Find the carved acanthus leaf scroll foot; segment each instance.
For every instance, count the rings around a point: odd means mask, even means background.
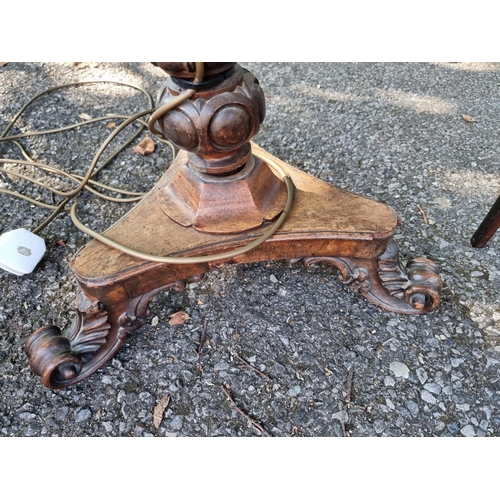
[[[391,240],[386,249],[377,259],[361,259],[346,257],[312,257],[300,259],[307,267],[315,263],[324,262],[333,265],[339,272],[338,279],[353,291],[360,292],[372,303],[384,309],[401,314],[423,314],[434,310],[439,304],[442,285],[438,266],[433,262],[424,258],[415,259],[410,261],[405,269],[399,261],[398,248],[394,240]]]
[[[143,325],[150,313],[149,303],[156,294],[167,289],[182,290],[187,283],[199,281],[203,276],[196,276],[163,286],[119,304],[112,304],[105,307],[96,300],[91,300],[79,289],[76,302],[77,308],[75,317],[70,327],[62,331],[56,326],[45,326],[35,331],[25,343],[25,352],[28,357],[31,370],[40,377],[43,384],[50,389],[58,389],[72,385],[86,378],[99,369],[116,354],[130,334]]]
[[[50,388],[57,388],[69,384],[79,376],[85,363],[90,362],[94,355],[106,342],[111,326],[108,322],[108,312],[96,301],[90,301],[80,290],[77,299],[77,310],[71,326],[62,331],[56,326],[45,326],[35,331],[28,339],[25,344],[25,352],[29,358],[30,367],[34,373],[40,376],[44,385]]]

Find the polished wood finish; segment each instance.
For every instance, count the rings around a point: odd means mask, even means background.
[[[245,166],[234,174],[217,177],[201,173],[190,167],[187,161],[181,165],[163,186],[156,190],[157,201],[164,212],[173,220],[183,226],[193,226],[197,231],[215,233],[236,233],[261,226],[263,222],[272,220],[281,213],[286,203],[287,195],[285,183],[275,175],[267,164],[256,158],[250,157]]]
[[[322,262],[332,265],[337,271],[337,278],[352,290],[361,293],[371,302],[384,309],[403,314],[422,314],[433,310],[439,305],[441,284],[436,264],[426,259],[414,259],[406,268],[399,262],[397,246],[392,237],[399,223],[397,215],[389,207],[360,196],[341,190],[290,166],[254,145],[254,150],[280,164],[292,177],[296,190],[293,208],[289,216],[277,233],[255,249],[232,259],[199,264],[162,264],[140,260],[93,240],[72,259],[71,266],[81,287],[75,322],[67,331],[61,333],[57,327],[44,327],[33,334],[26,347],[33,371],[42,377],[42,383],[51,388],[66,387],[85,378],[105,364],[123,344],[128,335],[144,323],[149,313],[148,303],[155,294],[170,288],[181,290],[187,283],[199,280],[210,269],[234,264],[283,259],[295,265],[300,262],[307,266]],[[159,206],[155,195],[186,163],[186,153],[180,155],[149,195],[121,220],[105,232],[107,237],[136,249],[158,255],[197,256],[222,252],[242,246],[261,234],[268,225],[243,233],[218,235],[200,232],[192,227],[184,227],[171,220]]]
[[[158,122],[161,134],[180,149],[188,152],[183,165],[157,192],[157,199],[164,212],[173,220],[183,226],[192,226],[199,231],[214,233],[231,233],[244,231],[261,226],[263,222],[271,220],[280,214],[286,202],[286,189],[282,180],[273,174],[269,166],[251,156],[250,140],[256,135],[265,116],[265,101],[263,92],[255,76],[235,63],[207,63],[208,80],[189,100],[166,112]],[[194,78],[194,63],[156,63],[171,76],[159,97],[158,108],[166,105],[184,91],[183,85],[191,84],[190,80]],[[228,76],[222,80],[221,72]]]
[[[265,117],[265,100],[263,91],[254,75],[235,64],[232,72],[228,78],[207,89],[201,89],[190,99],[164,114],[159,124],[164,137],[181,149],[189,152],[188,163],[190,167],[201,172],[217,176],[235,173],[245,165],[250,158],[250,141],[257,133]],[[159,98],[158,107],[160,108],[183,92],[182,80],[178,83],[170,78]]]
[[[165,113],[159,121],[164,135],[183,150],[157,184],[126,216],[104,233],[109,239],[140,252],[157,256],[191,257],[212,256],[208,262],[168,264],[142,260],[94,240],[77,253],[70,264],[80,286],[74,323],[62,333],[57,326],[46,326],[34,332],[25,345],[31,368],[48,388],[66,387],[84,379],[101,367],[117,352],[131,333],[144,324],[150,312],[148,305],[154,295],[168,289],[180,290],[213,268],[243,263],[278,260],[310,266],[320,262],[331,264],[341,282],[381,308],[400,314],[422,314],[434,310],[439,305],[441,285],[437,266],[429,259],[414,259],[404,266],[399,261],[397,245],[392,238],[400,222],[395,212],[387,206],[332,186],[289,165],[250,142],[264,118],[265,108],[263,93],[255,77],[236,64],[208,63],[213,85],[202,89],[190,100]],[[271,165],[291,176],[294,187],[293,205],[285,221],[274,234],[258,246],[233,258],[216,258],[219,254],[243,247],[264,234],[283,209],[287,196],[283,181]],[[194,63],[157,63],[172,75],[192,80],[194,76]],[[171,76],[160,98],[159,108],[180,93],[183,84]]]

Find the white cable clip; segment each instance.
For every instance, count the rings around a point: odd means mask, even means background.
[[[44,240],[40,237],[23,228],[19,228],[0,235],[0,268],[16,275],[21,276],[32,272],[40,261],[45,253],[46,247]]]

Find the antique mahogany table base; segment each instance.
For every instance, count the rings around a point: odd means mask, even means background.
[[[33,333],[26,343],[25,349],[33,372],[40,376],[44,385],[53,389],[70,386],[88,377],[114,356],[130,334],[144,324],[150,312],[147,305],[155,295],[167,289],[181,290],[189,283],[199,281],[209,269],[235,264],[284,259],[294,264],[310,265],[324,261],[335,268],[339,280],[377,306],[396,313],[421,314],[434,310],[440,302],[441,282],[436,264],[427,259],[414,259],[405,268],[399,261],[397,244],[392,238],[400,220],[392,209],[382,204],[334,187],[287,164],[250,142],[264,117],[263,95],[254,76],[235,65],[230,67],[231,73],[220,63],[206,63],[209,78],[218,78],[220,82],[208,90],[202,89],[172,113],[181,123],[181,132],[169,133],[168,113],[160,126],[165,135],[190,153],[182,151],[151,192],[123,218],[104,233],[110,239],[144,253],[161,256],[191,257],[217,254],[236,249],[253,241],[268,229],[284,205],[286,193],[279,175],[267,166],[276,163],[292,178],[295,189],[293,205],[285,221],[275,234],[254,249],[229,259],[215,259],[209,262],[170,264],[141,260],[93,239],[69,263],[81,287],[77,294],[75,318],[72,325],[62,333],[57,326],[46,326]],[[167,100],[182,92],[176,86],[181,77],[192,83],[194,75],[193,63],[184,63],[182,71],[171,66],[179,63],[159,63],[172,77],[162,100]],[[210,113],[204,123],[197,122],[204,112]],[[189,135],[194,129],[200,138],[198,142]],[[181,144],[186,136],[192,144]],[[226,73],[220,84],[222,70]]]

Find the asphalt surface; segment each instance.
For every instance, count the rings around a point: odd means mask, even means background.
[[[166,292],[152,300],[149,322],[136,332],[110,363],[82,383],[57,392],[45,388],[30,370],[22,347],[32,331],[46,324],[68,327],[73,316],[76,282],[68,266],[71,256],[90,239],[78,231],[64,213],[42,232],[48,246],[45,256],[34,272],[21,278],[0,270],[0,436],[499,436],[500,286],[500,233],[483,249],[473,249],[468,241],[500,193],[500,99],[500,63],[241,63],[257,75],[267,98],[267,116],[255,142],[277,157],[339,187],[389,205],[396,210],[403,222],[396,235],[402,261],[427,256],[440,266],[443,283],[442,301],[437,311],[421,316],[403,316],[381,310],[337,281],[333,269],[319,266],[307,269],[282,262],[266,262],[214,270],[181,292]],[[4,129],[17,112],[34,95],[56,85],[90,79],[113,79],[140,85],[154,96],[165,79],[162,71],[148,63],[10,63],[0,68],[0,131]],[[133,113],[149,107],[141,93],[118,85],[98,85],[64,89],[39,99],[8,134],[52,128],[80,121],[82,114],[94,117],[110,113]],[[102,122],[73,131],[21,140],[33,158],[83,174],[110,129]],[[160,143],[152,155],[140,156],[129,147],[101,174],[99,179],[136,190],[149,190],[171,162],[171,152]],[[0,233],[21,227],[33,230],[49,212],[19,199],[0,194]],[[129,207],[82,195],[80,217],[100,232],[119,218]],[[0,188],[16,189],[50,203],[52,199],[42,190],[0,173]],[[165,396],[171,397],[158,426],[153,423],[155,409]],[[14,145],[1,143],[0,157],[21,158]],[[169,326],[172,314],[184,310],[190,318],[180,325]],[[203,331],[206,339],[198,356],[197,350]],[[232,402],[224,393],[230,387]],[[24,170],[11,163],[8,168]]]

